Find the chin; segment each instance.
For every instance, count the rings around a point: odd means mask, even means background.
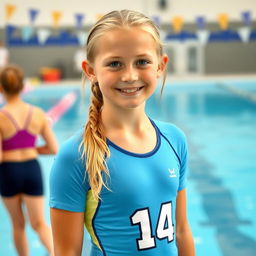
[[[131,103],[124,106],[125,108],[130,109],[136,109],[136,108],[144,106],[144,102],[139,102],[141,103]]]
[[[128,109],[135,109],[139,106],[137,105],[131,105],[126,107]]]

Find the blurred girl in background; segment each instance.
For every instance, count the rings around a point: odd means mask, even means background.
[[[51,231],[44,219],[44,208],[43,183],[41,169],[37,160],[38,154],[55,154],[57,151],[57,143],[54,135],[51,129],[45,113],[39,108],[31,105],[23,101],[21,97],[21,93],[24,86],[23,81],[23,72],[19,67],[9,65],[2,69],[0,75],[0,89],[7,103],[0,110],[0,191],[2,199],[11,219],[13,231],[13,237],[16,249],[20,256],[25,256],[29,255],[29,247],[25,232],[25,225],[26,219],[23,207],[23,203],[26,207],[31,226],[37,233],[42,243],[51,256],[53,253],[53,248]],[[46,143],[38,148],[36,145],[36,139],[40,134]]]

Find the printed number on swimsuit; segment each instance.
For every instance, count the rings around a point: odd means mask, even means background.
[[[135,211],[133,215],[130,217],[132,225],[139,225],[140,230],[141,234],[140,238],[137,239],[137,246],[139,250],[143,250],[152,248],[156,247],[155,235],[154,237],[153,234],[152,227],[149,208],[143,208],[145,209],[140,209]],[[156,230],[156,236],[159,240],[166,239],[170,242],[173,241],[174,233],[174,231],[172,219],[172,202],[167,202],[162,204],[160,209]]]

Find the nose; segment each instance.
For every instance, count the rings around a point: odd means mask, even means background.
[[[133,82],[138,80],[138,71],[132,66],[128,66],[130,67],[126,67],[123,71],[122,76],[121,78],[122,82],[133,83]]]

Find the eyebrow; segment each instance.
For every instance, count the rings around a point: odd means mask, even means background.
[[[137,57],[153,57],[151,55],[147,54],[141,54],[139,55],[135,56]]]
[[[140,54],[135,56],[136,58],[147,57],[153,57],[151,55],[144,53],[146,54]],[[123,57],[119,56],[109,56],[105,58],[106,60],[113,59],[120,59]]]

